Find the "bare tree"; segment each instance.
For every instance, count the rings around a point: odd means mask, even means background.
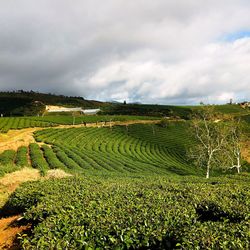
[[[206,168],[206,178],[209,178],[211,168],[215,166],[220,166],[221,161],[220,152],[224,146],[226,140],[227,134],[225,130],[226,129],[223,123],[220,118],[214,111],[213,107],[203,107],[201,111],[192,118],[191,124],[191,128],[197,140],[197,142],[191,150],[190,155],[196,161],[197,165],[201,166]]]
[[[226,143],[224,146],[224,154],[225,160],[227,160],[228,165],[230,164],[229,168],[232,169],[236,168],[238,173],[240,173],[241,167],[241,162],[242,142],[241,144],[242,136],[242,132],[241,121],[239,120],[232,119],[229,122],[228,134],[227,138]]]

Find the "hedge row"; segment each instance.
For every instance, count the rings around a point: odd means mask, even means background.
[[[41,175],[45,175],[47,170],[49,169],[48,163],[46,161],[41,150],[40,149],[39,145],[35,143],[31,143],[29,147],[30,149],[30,156],[32,167],[36,168],[40,170]]]
[[[25,166],[29,166],[28,157],[28,148],[26,146],[22,146],[18,148],[15,161],[15,164],[22,167]]]
[[[50,168],[53,169],[59,168],[64,169],[65,167],[65,165],[58,159],[53,151],[48,145],[44,144],[41,148],[42,148],[44,155],[44,156],[46,160],[49,165]]]
[[[0,154],[0,164],[3,165],[10,165],[14,164],[15,157],[16,153],[14,150],[5,150],[4,152]]]

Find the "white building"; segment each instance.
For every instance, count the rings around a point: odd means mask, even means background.
[[[69,108],[58,106],[46,105],[46,111],[50,113],[63,112],[80,112],[87,115],[93,115],[97,114],[100,110],[101,109],[82,109],[81,107]]]

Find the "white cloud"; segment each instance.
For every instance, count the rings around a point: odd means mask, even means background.
[[[209,97],[210,101],[218,103],[227,101],[231,98],[239,99],[240,98],[247,98],[250,94],[250,86],[249,88],[250,78],[249,72],[250,66],[250,38],[245,38],[229,43],[227,42],[207,45],[193,56],[184,58],[179,62],[168,64],[170,63],[148,61],[144,62],[130,60],[130,57],[126,60],[113,62],[105,67],[102,67],[95,75],[90,78],[89,82],[94,83],[92,91],[94,91],[97,85],[101,94],[97,95],[101,100],[111,95],[115,96],[119,94],[126,93],[123,98],[126,98],[127,93],[137,93],[137,95],[142,97],[145,102],[153,102],[157,100],[161,102],[177,102],[179,103],[188,101],[197,103],[202,99]]]
[[[248,73],[250,66],[250,41],[248,37],[227,41],[227,35],[250,29],[250,2],[246,0],[216,0],[204,1],[190,0],[186,1],[182,0],[171,1],[167,0],[136,0],[132,1],[120,0],[109,0],[102,2],[95,0],[75,0],[73,5],[70,0],[36,0],[10,0],[0,2],[0,90],[9,89],[29,89],[67,94],[80,95],[90,98],[106,100],[111,99],[161,103],[193,103],[202,100],[213,102],[224,102],[231,96],[237,100],[249,99],[250,93],[250,78]]]

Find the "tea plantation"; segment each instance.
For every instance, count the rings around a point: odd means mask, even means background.
[[[37,121],[33,119],[29,118],[10,117],[6,117],[8,118],[0,118],[0,133],[6,133],[11,129],[20,129],[34,127],[48,127],[52,125],[52,124],[49,123],[44,121]]]
[[[165,128],[157,124],[120,126],[97,128],[84,127],[76,128],[48,128],[36,131],[34,135],[36,142],[31,144],[27,147],[22,146],[17,151],[7,150],[0,154],[0,165],[11,166],[16,169],[26,165],[39,169],[42,175],[46,175],[47,170],[55,168],[63,169],[74,176],[62,179],[45,180],[23,184],[12,195],[1,211],[4,216],[23,213],[23,218],[19,224],[32,224],[32,229],[20,235],[20,248],[27,249],[250,249],[250,193],[249,189],[250,179],[249,173],[225,175],[225,173],[212,172],[210,180],[204,180],[204,170],[194,167],[187,159],[186,152],[195,142],[189,132],[188,122],[167,122]]]
[[[17,213],[24,212],[24,223],[32,223],[33,227],[32,231],[20,236],[21,244],[24,249],[249,249],[250,236],[249,232],[250,224],[250,208],[249,175],[214,178],[209,181],[203,181],[195,177],[189,177],[175,178],[155,176],[147,177],[95,177],[87,175],[83,178],[71,178],[59,180],[42,181],[34,183],[28,183],[24,185],[13,194],[4,208],[5,213]]]
[[[21,129],[25,128],[44,127],[51,127],[59,125],[70,125],[74,124],[75,125],[87,123],[98,123],[102,122],[103,123],[119,121],[124,122],[124,121],[147,120],[160,120],[160,117],[138,116],[123,116],[119,115],[115,116],[111,115],[103,115],[89,116],[79,115],[75,117],[71,115],[66,115],[33,117],[0,117],[0,133],[7,133],[11,129]]]
[[[30,162],[31,166],[38,169],[44,175],[49,168],[61,168],[67,171],[75,173],[85,173],[89,172],[93,174],[114,173],[127,175],[136,173],[140,174],[144,173],[181,175],[202,174],[201,170],[193,167],[187,162],[186,155],[186,149],[194,142],[188,133],[188,127],[185,122],[171,122],[167,128],[163,128],[158,125],[142,125],[116,126],[112,128],[89,128],[85,127],[77,128],[51,128],[42,130],[35,132],[36,141],[45,145],[40,146],[33,142],[20,157],[20,149],[16,154],[13,150],[9,155],[8,150],[0,155],[0,162],[7,164],[21,165],[20,162]]]

